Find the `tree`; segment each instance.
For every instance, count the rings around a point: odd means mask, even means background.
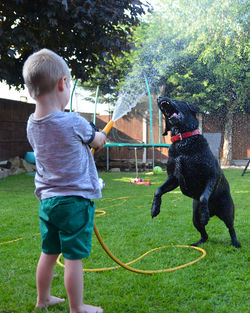
[[[132,51],[130,55],[130,60],[132,67],[131,71],[140,78],[145,73],[150,79],[151,86],[156,91],[161,87],[165,94],[173,98],[189,101],[197,105],[204,111],[208,113],[224,113],[225,119],[224,142],[222,164],[230,165],[232,161],[231,139],[232,135],[232,120],[233,112],[250,112],[247,96],[249,88],[249,49],[247,1],[225,0],[221,1],[211,0],[192,0],[188,1],[178,0],[170,0],[166,2],[161,1],[162,5],[161,12],[151,15],[147,25],[140,26],[135,35],[137,49]]]
[[[113,62],[114,57],[130,50],[132,46],[131,35],[134,26],[138,25],[140,21],[139,17],[145,13],[150,7],[149,3],[144,4],[138,0],[125,0],[121,1],[115,0],[104,1],[94,0],[55,0],[45,1],[39,0],[35,1],[23,0],[2,0],[0,4],[0,81],[5,80],[9,85],[16,86],[23,85],[22,72],[22,66],[27,57],[35,51],[45,47],[54,51],[63,57],[67,62],[72,71],[72,75],[83,80],[89,80],[91,75],[95,72],[96,68],[106,76],[109,72],[109,64]]]
[[[201,54],[200,59],[209,69],[213,73],[219,94],[217,99],[217,108],[225,114],[225,127],[224,134],[223,155],[221,161],[221,165],[230,165],[232,162],[232,140],[233,118],[233,112],[244,109],[250,111],[249,105],[247,101],[247,89],[249,89],[249,80],[247,76],[249,69],[249,49],[248,26],[248,10],[246,1],[238,1],[224,0],[219,3],[213,2],[210,8],[210,18],[208,19],[208,28],[209,34],[203,42],[205,48]],[[212,16],[217,18],[211,18]]]

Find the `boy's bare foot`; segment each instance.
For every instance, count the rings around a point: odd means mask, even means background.
[[[71,309],[70,313],[102,313],[104,312],[102,308],[100,307],[84,304],[79,310],[75,311],[72,311]]]
[[[43,302],[42,302],[38,300],[37,301],[36,308],[40,308],[38,309],[44,308],[48,308],[49,306],[64,302],[65,302],[65,299],[60,298],[53,296],[49,296],[51,297],[47,300]]]

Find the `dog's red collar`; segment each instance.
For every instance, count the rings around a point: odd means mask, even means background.
[[[171,141],[173,142],[180,141],[185,138],[187,138],[195,135],[200,134],[200,133],[199,129],[196,129],[196,130],[188,132],[182,133],[183,134],[179,133],[178,135],[174,136],[171,137]]]

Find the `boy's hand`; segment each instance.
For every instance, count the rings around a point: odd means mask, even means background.
[[[96,151],[97,152],[102,149],[107,140],[107,137],[105,133],[103,132],[95,132],[95,136],[93,140],[90,144],[90,146],[94,148]]]

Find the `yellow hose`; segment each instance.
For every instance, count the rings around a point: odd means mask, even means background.
[[[105,268],[91,269],[84,269],[85,272],[101,272],[120,268],[121,267],[133,272],[143,274],[152,274],[168,272],[174,271],[191,265],[199,261],[206,256],[206,251],[201,248],[193,246],[183,245],[176,245],[170,247],[187,248],[191,248],[202,252],[202,255],[198,258],[192,261],[182,265],[175,267],[166,269],[156,270],[142,270],[133,268],[128,265],[132,264],[136,262],[150,253],[158,250],[167,248],[170,246],[164,246],[155,248],[148,251],[136,259],[125,264],[113,255],[112,253],[105,244],[103,240],[95,223],[94,224],[94,231],[96,236],[102,247],[112,260],[116,262],[119,266]],[[107,135],[114,124],[114,120],[110,120],[107,124],[103,130]],[[9,241],[0,243],[2,245],[25,239],[23,237]],[[64,267],[60,260],[62,254],[60,254],[57,260],[57,265]],[[102,210],[96,210],[96,213],[99,213],[98,217],[107,213]],[[94,154],[95,149],[91,149],[92,154]],[[37,235],[39,234],[34,234]]]
[[[106,125],[102,131],[103,132],[107,134],[105,135],[107,135],[113,126],[114,125],[114,121],[112,120],[110,120]],[[96,149],[92,148],[91,149],[92,156],[94,154],[95,150]]]
[[[155,248],[148,251],[137,258],[125,264],[113,255],[113,254],[108,248],[105,244],[102,238],[96,225],[96,223],[94,223],[94,231],[97,238],[102,247],[111,259],[116,262],[119,266],[91,269],[83,269],[84,272],[102,272],[111,270],[118,269],[121,267],[133,272],[143,274],[154,274],[161,273],[170,272],[187,267],[199,261],[206,256],[206,251],[201,248],[198,247],[185,245],[165,246]],[[197,250],[203,253],[202,254],[199,258],[198,258],[192,261],[176,267],[166,269],[156,270],[144,270],[136,269],[132,267],[128,266],[138,261],[150,253],[159,250],[164,249],[169,247],[186,248],[189,248]],[[57,264],[60,266],[64,267],[63,263],[60,261],[62,254],[60,254],[57,260]],[[105,215],[106,213],[105,211],[101,210],[96,210],[96,213],[101,213],[97,216]]]
[[[130,271],[143,274],[151,274],[167,272],[175,271],[175,270],[183,268],[193,264],[197,262],[206,256],[206,252],[202,248],[191,246],[181,245],[177,245],[174,247],[192,248],[194,249],[202,252],[202,255],[197,259],[188,263],[173,268],[158,270],[142,270],[133,268],[127,265],[133,264],[134,263],[148,254],[154,251],[162,249],[169,247],[167,246],[159,247],[151,250],[145,253],[136,259],[130,262],[125,264],[113,255],[112,253],[105,244],[100,234],[96,225],[96,223],[94,223],[94,231],[97,238],[101,245],[105,251],[113,261],[114,261],[120,266],[106,268],[94,269],[84,269],[84,271],[93,272],[98,272],[111,270],[116,269],[120,267],[122,267]],[[103,130],[106,134],[108,134],[114,124],[114,120],[110,120],[106,125]],[[60,254],[57,260],[57,262],[60,266],[64,266],[60,261],[61,254]],[[95,150],[93,147],[91,151],[93,155]],[[101,211],[101,215],[103,215],[106,213],[103,211]],[[95,212],[100,213],[100,210]]]
[[[175,270],[183,268],[193,264],[197,262],[206,256],[206,251],[201,248],[192,246],[182,245],[177,245],[174,247],[192,248],[196,250],[202,251],[202,255],[197,259],[188,263],[172,268],[159,270],[142,270],[133,268],[129,266],[127,265],[129,265],[136,262],[148,254],[154,251],[166,248],[169,246],[165,246],[152,249],[148,251],[136,259],[130,262],[125,264],[114,256],[110,250],[107,247],[102,239],[102,238],[95,223],[94,226],[94,231],[97,238],[103,248],[110,258],[122,267],[128,270],[136,273],[145,274],[153,274],[167,272],[175,271]],[[107,268],[105,269],[98,269],[94,271],[102,271],[109,270],[112,268]]]
[[[171,272],[191,265],[199,261],[206,256],[206,251],[201,248],[192,246],[185,245],[165,246],[155,248],[148,251],[142,255],[135,259],[125,264],[113,255],[111,251],[107,247],[104,242],[97,228],[96,224],[94,224],[94,231],[98,240],[105,251],[113,261],[120,265],[106,268],[88,269],[84,269],[83,272],[102,272],[121,268],[122,267],[128,270],[136,273],[145,274],[154,274],[167,272]],[[169,247],[188,248],[192,248],[203,253],[199,258],[188,263],[175,267],[166,269],[156,270],[142,270],[133,268],[128,265],[135,263],[150,253],[159,250],[164,249]],[[0,245],[4,245],[26,239],[23,237],[16,239],[0,243]],[[60,254],[57,260],[57,264],[62,267],[65,267],[60,260],[62,254]],[[106,212],[102,210],[96,210],[96,213],[99,213],[98,217],[106,214]],[[32,237],[40,234],[41,233],[37,233],[29,237]]]
[[[4,242],[1,242],[0,245],[3,245],[19,241],[23,240],[27,238],[40,235],[40,233],[37,233],[33,234],[28,237],[22,237],[8,241]]]

